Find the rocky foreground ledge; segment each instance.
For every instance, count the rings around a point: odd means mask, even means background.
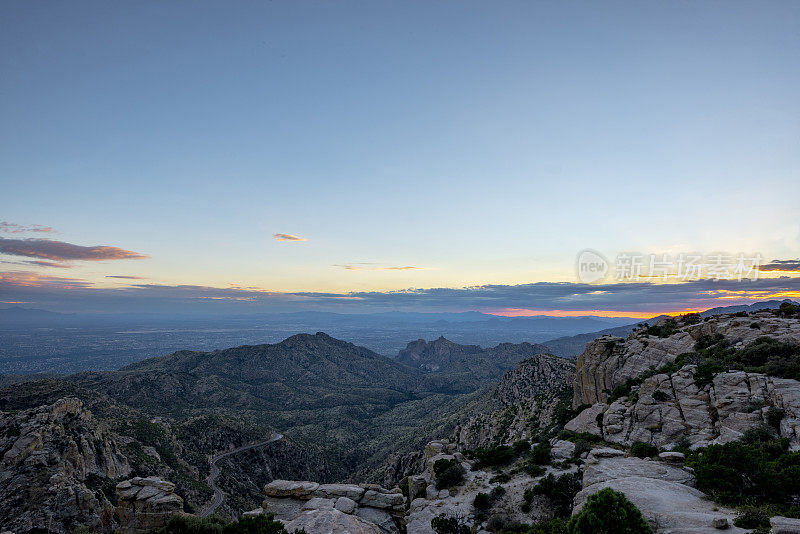
[[[402,528],[406,500],[399,487],[390,490],[374,484],[323,484],[307,481],[274,480],[264,487],[265,498],[262,507],[246,513],[245,515],[274,514],[275,518],[284,522],[289,533],[303,528],[307,532],[348,532],[354,534],[398,534]]]

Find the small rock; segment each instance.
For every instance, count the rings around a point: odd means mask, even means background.
[[[625,452],[623,451],[611,448],[601,448],[597,449],[591,449],[590,454],[596,458],[607,458],[620,457],[625,456]]]
[[[673,463],[683,463],[685,460],[685,455],[682,453],[674,451],[666,451],[668,452],[663,452],[659,454],[659,458],[666,462]]]
[[[569,441],[563,440],[557,440],[552,444],[551,453],[553,458],[562,459],[569,459],[573,458],[575,451],[575,444]]]
[[[729,528],[728,518],[722,517],[720,518],[714,518],[712,524],[712,526],[716,529],[725,529]]]
[[[247,511],[242,514],[243,517],[256,517],[264,514],[264,509],[260,507],[253,510]]]
[[[343,496],[335,500],[334,508],[344,513],[349,514],[353,513],[357,505],[355,501],[347,497]]]
[[[404,497],[402,494],[392,493],[384,493],[371,489],[366,491],[360,502],[361,506],[369,506],[377,508],[391,508],[397,505],[404,503]]]
[[[434,485],[428,485],[426,488],[425,492],[426,496],[426,499],[430,500],[434,500],[438,498],[438,491],[435,487]]]

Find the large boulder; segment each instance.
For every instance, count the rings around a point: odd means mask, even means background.
[[[264,492],[267,496],[274,497],[289,497],[301,499],[310,499],[320,485],[315,482],[305,481],[273,480],[264,487]]]

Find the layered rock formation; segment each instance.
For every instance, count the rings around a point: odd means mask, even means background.
[[[116,512],[120,525],[119,531],[123,534],[130,534],[141,533],[164,526],[172,516],[183,513],[183,499],[174,493],[175,484],[157,477],[136,477],[116,484],[117,504]]]
[[[79,527],[87,527],[94,530],[109,529],[114,526],[114,509],[108,495],[102,491],[102,481],[128,475],[131,471],[128,462],[111,436],[98,427],[91,414],[77,398],[64,398],[51,405],[13,413],[0,414],[0,524],[13,531],[23,532],[37,528],[56,533],[68,533]]]
[[[779,317],[769,311],[759,311],[743,317],[735,315],[717,315],[698,322],[684,318],[663,319],[655,326],[664,326],[667,321],[675,321],[675,332],[664,338],[648,334],[647,328],[640,328],[629,335],[627,339],[613,336],[602,336],[587,344],[586,349],[577,360],[573,403],[574,407],[606,401],[610,392],[630,379],[638,377],[651,370],[672,362],[681,354],[692,350],[700,337],[724,336],[733,346],[740,347],[764,335],[783,341],[800,341],[800,320]]]
[[[683,443],[696,447],[717,443],[724,443],[740,439],[745,431],[755,426],[776,423],[767,416],[779,413],[779,433],[789,439],[792,450],[800,449],[800,383],[794,380],[769,377],[762,374],[738,371],[718,373],[710,384],[699,386],[694,381],[696,366],[688,365],[675,373],[655,375],[643,381],[636,397],[623,397],[609,405],[599,403],[585,410],[565,426],[567,430],[592,433],[609,442],[627,445],[640,441],[667,448]]]
[[[716,374],[709,384],[695,382],[696,365],[688,364],[676,372],[658,374],[643,379],[630,395],[621,397],[609,405],[605,403],[609,389],[646,374],[674,360],[680,354],[691,350],[702,336],[722,336],[738,349],[764,334],[782,341],[800,342],[800,320],[777,317],[764,310],[745,317],[722,315],[697,324],[678,324],[678,331],[665,339],[645,335],[643,330],[636,331],[626,340],[601,338],[590,344],[579,359],[575,383],[574,405],[594,403],[565,425],[567,430],[592,433],[609,442],[627,445],[640,441],[669,448],[680,443],[696,447],[739,440],[747,429],[764,424],[776,425],[781,435],[789,439],[792,450],[800,449],[800,384],[795,380],[771,377],[758,373],[731,371]]]

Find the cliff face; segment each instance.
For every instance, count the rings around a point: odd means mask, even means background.
[[[554,413],[559,404],[560,397],[564,396],[574,378],[574,365],[572,361],[549,355],[537,355],[520,363],[518,367],[506,373],[492,394],[487,407],[483,412],[471,418],[456,431],[456,438],[459,446],[470,449],[528,438],[542,429],[551,425],[554,420]]]
[[[699,380],[698,365],[688,363],[679,369],[647,376],[665,364],[673,362],[678,355],[693,350],[698,339],[724,339],[734,348],[742,348],[764,334],[783,342],[800,343],[800,320],[775,316],[769,312],[758,312],[746,317],[723,315],[711,317],[708,321],[695,324],[677,324],[677,330],[667,338],[654,338],[641,329],[626,340],[602,338],[589,344],[579,360],[573,406],[592,404],[566,425],[567,430],[593,433],[608,442],[628,445],[640,441],[667,448],[683,443],[696,447],[738,440],[747,429],[759,425],[771,425],[790,441],[792,449],[800,449],[800,381],[769,376],[763,373],[727,370]],[[611,403],[607,403],[609,391],[629,379],[638,379],[640,383]]]
[[[697,341],[704,337],[723,336],[735,347],[742,346],[764,335],[783,341],[800,341],[800,320],[779,317],[767,311],[753,313],[745,317],[733,315],[717,315],[699,323],[675,317],[674,330],[667,338],[648,334],[648,328],[640,328],[629,335],[627,339],[613,336],[603,336],[587,344],[586,349],[577,359],[574,387],[573,407],[607,401],[609,392],[629,379],[636,378],[651,370],[672,362],[681,354],[693,350]],[[662,320],[657,326],[664,326],[667,320]],[[751,325],[758,324],[757,328]]]
[[[13,531],[25,531],[36,528],[47,529],[51,532],[68,533],[81,525],[94,529],[111,528],[114,522],[112,505],[97,481],[122,477],[130,474],[130,465],[110,435],[97,427],[90,414],[77,398],[64,398],[49,406],[0,415],[0,524]]]
[[[792,449],[800,449],[800,383],[794,380],[769,377],[762,374],[738,371],[721,373],[715,376],[711,384],[699,386],[694,381],[695,366],[687,366],[672,375],[661,374],[645,379],[638,392],[638,398],[623,397],[609,405],[599,403],[585,410],[565,426],[567,430],[592,433],[609,442],[630,445],[638,440],[660,447],[671,447],[686,439],[691,446],[703,446],[714,443],[724,443],[740,439],[746,430],[760,424],[777,424],[782,437],[789,438]],[[781,414],[776,422],[769,417],[771,413]]]

